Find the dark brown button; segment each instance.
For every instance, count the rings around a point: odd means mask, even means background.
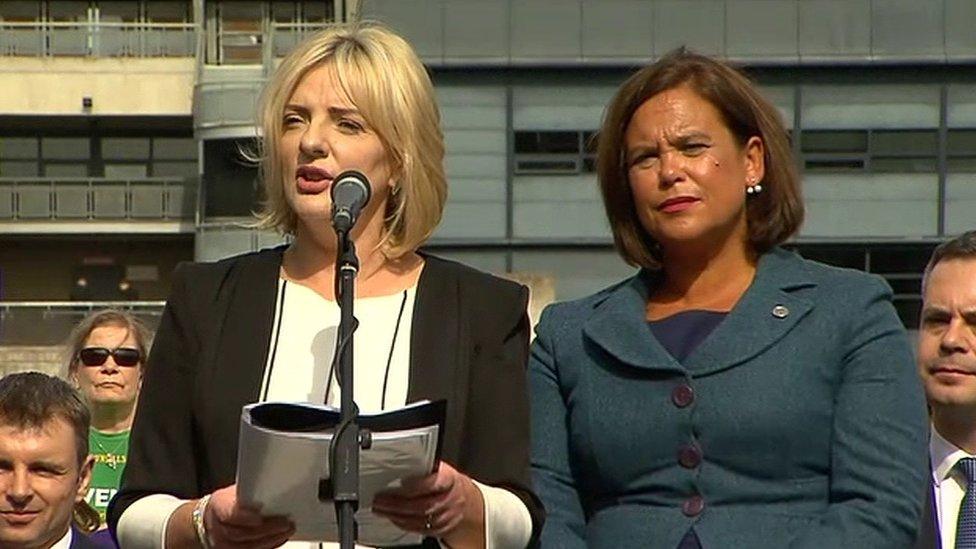
[[[687,384],[683,383],[673,388],[671,395],[672,402],[678,407],[683,408],[689,406],[694,400],[694,390]]]
[[[688,444],[680,447],[678,454],[678,461],[681,466],[691,470],[696,467],[701,463],[702,457],[702,453],[699,447],[694,444]]]
[[[701,513],[704,507],[704,499],[700,496],[696,495],[685,500],[682,504],[682,511],[684,515],[691,517],[697,516]]]

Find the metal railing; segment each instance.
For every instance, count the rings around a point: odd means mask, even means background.
[[[208,29],[209,41],[209,50],[205,65],[262,65],[270,71],[274,64],[274,59],[283,57],[302,40],[309,35],[327,27],[334,22],[293,22],[287,23],[272,22],[263,24],[259,28],[226,30]]]
[[[164,178],[122,179],[98,178],[0,178],[0,220],[62,220],[69,221],[98,220],[102,221],[125,220],[192,220],[195,216],[197,196],[197,183],[196,179]]]
[[[44,21],[22,22],[0,21],[0,56],[77,56],[100,57],[194,57],[196,53],[196,23],[126,22],[92,21],[67,22]]]
[[[114,308],[128,311],[145,322],[152,329],[156,329],[165,304],[164,301],[16,301],[0,301],[0,346],[15,345],[57,345],[63,343],[74,326],[90,312],[107,308]]]

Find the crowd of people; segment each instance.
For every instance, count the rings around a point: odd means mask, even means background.
[[[339,317],[334,283],[339,243],[330,225],[332,180],[343,171],[357,169],[369,179],[372,195],[352,233],[359,251],[355,399],[364,413],[393,409],[423,399],[448,400],[438,465],[425,477],[408,479],[371,501],[372,512],[423,538],[423,548],[616,547],[703,549],[734,547],[976,548],[976,231],[939,245],[924,272],[921,322],[915,351],[892,305],[892,290],[877,276],[809,261],[781,247],[803,223],[804,206],[791,146],[778,112],[743,73],[723,61],[682,50],[670,53],[624,81],[608,106],[597,139],[597,176],[616,249],[635,275],[583,299],[548,306],[530,343],[526,287],[419,250],[440,220],[447,193],[443,137],[431,79],[410,44],[383,26],[356,23],[331,27],[304,40],[279,65],[261,98],[259,129],[265,203],[258,223],[293,237],[286,245],[211,263],[182,264],[173,275],[173,288],[155,335],[129,314],[108,309],[82,320],[67,342],[63,380],[33,372],[0,378],[0,548],[132,547],[317,547],[323,544],[293,541],[295,526],[288,517],[267,515],[238,501],[235,480],[241,407],[269,400],[339,404],[342,382],[331,368]]]

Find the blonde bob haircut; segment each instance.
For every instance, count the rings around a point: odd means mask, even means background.
[[[682,49],[668,53],[655,63],[636,72],[619,89],[607,108],[602,127],[598,135],[597,172],[605,207],[617,250],[629,264],[655,270],[660,268],[663,259],[659,245],[643,227],[638,217],[629,181],[625,135],[634,113],[644,102],[664,91],[686,86],[715,107],[740,147],[744,147],[752,136],[759,137],[763,141],[765,174],[761,182],[763,192],[748,199],[746,209],[749,245],[758,253],[763,253],[786,240],[797,231],[804,217],[800,181],[788,138],[778,111],[760,92],[750,79],[738,70],[718,60]]]
[[[430,78],[420,59],[405,40],[384,26],[369,21],[333,25],[307,38],[285,57],[268,82],[260,99],[258,118],[263,137],[258,156],[262,166],[262,182],[265,199],[258,214],[260,228],[272,228],[286,234],[294,234],[299,220],[285,198],[284,185],[288,177],[277,152],[283,129],[283,118],[285,107],[301,79],[311,70],[326,65],[333,68],[339,85],[381,141],[387,154],[396,186],[390,192],[384,219],[384,234],[379,247],[387,257],[396,258],[414,250],[426,240],[440,221],[447,194],[446,180],[443,167],[444,147],[439,115]]]

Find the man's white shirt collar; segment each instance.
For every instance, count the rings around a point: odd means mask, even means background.
[[[933,426],[931,430],[930,445],[930,457],[933,468],[933,479],[936,486],[940,486],[943,481],[949,478],[953,471],[953,469],[960,459],[968,457],[976,457],[972,454],[970,454],[944,439]]]
[[[69,527],[67,531],[63,537],[58,541],[52,545],[50,549],[69,549],[71,544],[73,534],[72,530],[73,529]]]

